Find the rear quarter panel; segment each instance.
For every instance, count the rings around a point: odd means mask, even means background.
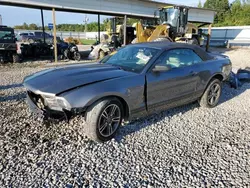
[[[199,72],[200,76],[200,83],[197,90],[201,90],[199,91],[205,90],[205,89],[213,77],[220,75],[223,77],[223,81],[227,80],[229,78],[232,67],[230,59],[221,57],[216,57],[215,59],[209,60],[199,64],[197,64],[197,67],[196,67]]]

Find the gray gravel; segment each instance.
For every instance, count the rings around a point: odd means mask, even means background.
[[[87,186],[94,187],[178,187],[208,187],[212,186],[225,187],[250,187],[250,83],[246,83],[237,91],[224,84],[223,95],[219,106],[213,109],[202,109],[195,103],[170,110],[139,120],[128,123],[121,128],[117,137],[106,143],[95,143],[87,139],[84,133],[84,122],[81,117],[77,117],[68,124],[63,122],[55,124],[43,124],[29,115],[28,107],[25,102],[25,92],[21,84],[24,77],[32,73],[47,68],[43,66],[32,66],[28,64],[0,67],[0,187],[42,187],[79,187]],[[246,65],[250,63],[248,51],[245,61]],[[236,68],[240,62],[234,60],[233,63]]]

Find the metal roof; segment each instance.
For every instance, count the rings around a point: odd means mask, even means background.
[[[69,1],[65,0],[0,0],[1,5],[7,5],[23,7],[34,8],[41,9],[50,10],[54,8],[58,11],[76,12],[81,13],[86,13],[108,15],[112,15],[121,16],[126,15],[130,17],[147,17],[151,18],[155,17],[154,12],[160,7],[168,5],[174,5],[172,4],[164,3],[156,1],[148,0],[73,0]],[[213,23],[215,12],[211,10],[203,9],[198,9],[190,6],[189,16],[188,21],[192,22]]]

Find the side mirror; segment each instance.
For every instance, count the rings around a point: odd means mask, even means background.
[[[171,68],[171,66],[167,65],[157,65],[151,70],[156,73],[159,72],[166,72],[170,70]]]

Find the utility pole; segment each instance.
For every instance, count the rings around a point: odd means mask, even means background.
[[[100,44],[100,14],[98,14],[98,40]]]
[[[85,38],[87,35],[87,24],[89,20],[90,19],[86,16],[88,15],[85,15],[84,24],[85,22],[85,30],[84,28],[85,32],[84,30],[85,34]]]

